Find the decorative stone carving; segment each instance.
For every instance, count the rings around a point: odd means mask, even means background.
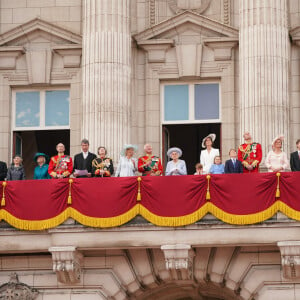
[[[167,50],[174,45],[174,41],[173,40],[165,39],[156,39],[154,40],[150,40],[142,41],[138,42],[138,45],[143,49],[148,52],[148,62],[151,63],[160,63],[165,62],[165,55]]]
[[[170,270],[171,274],[174,279],[191,279],[193,274],[193,259],[195,255],[194,251],[190,245],[180,244],[174,245],[165,245],[161,246],[161,249],[164,253],[166,266],[166,269]]]
[[[30,287],[23,283],[19,283],[18,277],[16,273],[12,273],[10,277],[10,281],[0,286],[0,299],[11,300],[31,300],[35,299],[38,295],[38,291],[35,289],[30,288]]]
[[[20,46],[7,46],[5,47],[0,47],[0,69],[3,70],[14,70],[16,67],[16,59],[21,55],[25,53],[24,47]]]
[[[82,258],[82,254],[76,251],[76,247],[72,246],[67,246],[65,247],[53,247],[49,248],[49,252],[53,253],[52,254],[53,266],[53,271],[56,272],[58,281],[62,283],[69,284],[77,283],[80,281],[81,267],[80,268]]]
[[[57,45],[51,48],[53,50],[61,56],[63,57],[64,68],[76,68],[80,67],[81,61],[81,54],[82,52],[81,45],[73,45],[71,44],[67,45]]]
[[[201,14],[208,8],[211,2],[211,0],[168,0],[168,3],[171,10],[176,14],[182,13],[183,11],[187,10],[191,10],[196,13]]]
[[[207,38],[204,40],[204,44],[208,47],[214,50],[214,57],[215,61],[222,61],[231,60],[232,54],[232,49],[238,45],[238,38]]]
[[[300,279],[300,241],[284,241],[282,242],[278,242],[277,244],[280,249],[281,255],[282,270],[282,274],[283,278],[288,279]]]
[[[300,26],[299,26],[295,28],[292,29],[292,31],[291,29],[289,33],[292,40],[295,45],[300,46]]]

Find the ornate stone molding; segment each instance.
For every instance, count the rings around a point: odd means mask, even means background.
[[[214,52],[214,57],[215,61],[222,61],[231,60],[232,54],[232,49],[238,45],[238,38],[206,38],[205,40],[204,38],[204,43],[207,47],[211,48]]]
[[[282,273],[283,278],[288,279],[300,279],[300,241],[283,241],[277,243],[281,253]]]
[[[165,55],[167,50],[174,45],[174,41],[170,39],[154,39],[156,40],[152,40],[140,41],[139,40],[138,45],[148,53],[148,62],[151,63],[161,63],[165,62]]]
[[[82,258],[82,254],[78,252],[74,246],[66,246],[64,247],[53,247],[49,248],[49,252],[53,253],[52,254],[53,266],[53,271],[56,272],[58,281],[62,283],[68,284],[72,284],[80,282],[81,266],[80,268]]]
[[[16,273],[12,273],[10,277],[10,281],[0,286],[0,299],[11,300],[31,300],[35,299],[38,295],[38,291],[34,289],[31,288],[25,284],[19,282],[18,277]]]
[[[209,6],[211,2],[211,0],[168,0],[168,4],[171,10],[176,14],[177,14],[181,13],[187,10],[190,10],[198,14],[202,14]]]
[[[155,24],[155,5],[156,7],[155,2],[157,0],[150,0],[149,5],[149,14],[150,26],[156,25]]]
[[[230,0],[223,0],[223,23],[227,25],[230,25],[230,11],[231,9]]]
[[[0,70],[14,70],[16,67],[16,61],[19,56],[25,53],[25,51],[24,47],[20,46],[6,46],[4,47],[0,47]]]
[[[193,274],[193,259],[195,255],[194,251],[190,245],[180,244],[174,245],[164,245],[160,247],[163,252],[165,257],[166,269],[170,270],[171,274],[174,279],[191,279]]]
[[[66,45],[57,45],[53,47],[52,48],[53,51],[59,54],[59,55],[63,57],[64,68],[76,68],[80,67],[81,61],[81,57],[82,49],[81,45],[68,44]]]

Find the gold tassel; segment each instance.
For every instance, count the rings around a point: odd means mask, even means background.
[[[1,207],[4,207],[6,205],[5,196],[5,189],[7,185],[7,182],[5,181],[1,183],[3,184],[2,185],[3,189],[1,203]]]
[[[71,187],[72,187],[73,180],[71,179],[69,179],[69,194],[67,204],[70,205],[72,204]]]
[[[142,179],[143,178],[139,177],[137,178],[138,184],[138,190],[137,197],[137,201],[141,201],[141,190],[140,183]]]
[[[209,175],[206,176],[207,182],[207,187],[206,196],[206,200],[210,200],[211,199],[210,190],[209,184],[210,182],[211,176]]]
[[[276,194],[276,198],[280,198],[280,179],[281,173],[279,172],[276,173],[277,179],[277,185]]]

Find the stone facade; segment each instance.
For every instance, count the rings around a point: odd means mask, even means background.
[[[80,140],[85,137],[90,139],[92,152],[103,143],[117,162],[121,146],[125,143],[137,143],[141,154],[143,143],[152,143],[155,153],[163,154],[162,86],[167,83],[186,84],[213,82],[220,85],[220,121],[222,135],[220,141],[223,158],[227,157],[228,149],[239,146],[244,130],[251,130],[255,140],[262,143],[264,154],[269,150],[272,139],[279,134],[285,134],[284,150],[288,152],[294,151],[295,141],[300,135],[300,0],[87,0],[0,0],[0,159],[10,163],[14,150],[14,93],[18,91],[65,88],[70,91],[70,119],[69,123],[71,156],[80,151]],[[201,223],[181,228],[159,228],[140,220],[120,228],[105,230],[86,228],[71,221],[57,228],[43,232],[21,232],[4,225],[0,229],[0,299],[70,300],[127,299],[201,299],[205,300],[232,299],[293,300],[300,299],[299,250],[299,224],[283,218],[279,214],[271,221],[258,225],[240,227],[226,225],[208,217]]]

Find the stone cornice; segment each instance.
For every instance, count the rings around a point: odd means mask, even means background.
[[[232,27],[221,23],[204,16],[194,13],[190,11],[186,11],[178,15],[172,17],[166,20],[135,35],[134,36],[135,40],[137,41],[153,39],[159,36],[163,35],[163,33],[167,32],[188,22],[215,32],[220,35],[227,37],[238,37],[239,33],[238,29]]]
[[[238,37],[236,38],[232,38],[223,37],[219,38],[205,38],[203,41],[206,46],[212,49],[213,48],[215,61],[218,61],[231,60],[231,55],[232,51],[231,50],[238,45],[238,41],[239,41]]]

